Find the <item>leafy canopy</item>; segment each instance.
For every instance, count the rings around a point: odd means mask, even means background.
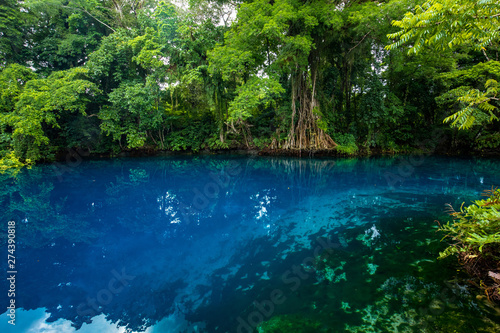
[[[478,49],[486,47],[499,38],[500,28],[500,3],[496,0],[483,0],[479,1],[467,0],[432,0],[415,7],[415,12],[407,12],[403,19],[391,23],[402,30],[387,36],[398,40],[387,46],[389,50],[397,48],[413,40],[413,44],[408,51],[418,53],[427,44],[443,49],[459,45],[474,43]]]
[[[391,23],[402,30],[387,36],[396,40],[393,44],[387,45],[386,49],[393,50],[411,42],[408,53],[418,53],[427,45],[441,50],[458,46],[473,45],[476,49],[481,50],[488,61],[489,59],[485,48],[500,38],[500,3],[496,0],[483,0],[479,1],[467,0],[429,0],[422,5],[415,7],[415,11],[406,13],[403,19]],[[498,84],[496,80],[491,79],[486,82],[485,91],[463,86],[456,89],[453,93],[460,93],[455,99],[461,107],[459,111],[444,119],[444,122],[451,122],[451,126],[461,129],[467,129],[478,123],[491,122],[498,119],[494,112],[498,107],[498,100],[497,96]]]
[[[49,127],[60,128],[58,120],[65,112],[79,112],[85,115],[86,105],[94,96],[100,92],[95,84],[87,80],[88,69],[78,67],[66,71],[54,72],[47,78],[29,80],[17,99],[14,110],[1,116],[5,123],[13,128],[14,150],[17,156],[29,159],[36,160],[42,157],[40,147],[50,143],[46,132]]]

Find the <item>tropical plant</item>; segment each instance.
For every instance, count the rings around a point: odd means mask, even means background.
[[[447,233],[447,237],[451,237],[455,244],[450,246],[440,254],[440,258],[466,251],[467,252],[482,253],[485,246],[489,244],[493,247],[500,247],[500,189],[487,191],[488,198],[483,200],[477,200],[472,204],[465,207],[463,203],[460,211],[456,211],[449,205],[450,213],[454,220],[452,224],[449,222],[441,227],[441,230]]]
[[[463,203],[459,211],[455,211],[451,205],[449,205],[450,214],[453,218],[453,221],[441,226],[440,230],[446,233],[445,238],[450,238],[452,242],[445,250],[441,252],[439,258],[441,259],[451,255],[457,255],[464,266],[471,275],[478,277],[481,281],[481,286],[485,287],[487,295],[500,302],[500,293],[495,283],[492,288],[491,280],[487,278],[492,274],[498,274],[498,265],[500,262],[500,189],[493,189],[485,192],[487,198],[483,200],[477,200],[472,204],[465,207]]]
[[[29,80],[17,97],[14,109],[7,113],[3,114],[1,120],[12,129],[12,147],[17,157],[22,159],[35,161],[49,157],[47,152],[41,149],[50,145],[50,129],[55,128],[62,128],[59,119],[70,113],[77,112],[86,116],[86,105],[100,92],[96,85],[87,80],[87,70],[79,67],[64,71],[54,72],[49,77]]]
[[[416,6],[414,12],[407,12],[403,19],[391,22],[401,30],[387,36],[397,41],[385,47],[389,50],[393,50],[411,42],[408,53],[417,53],[423,50],[426,45],[442,50],[459,46],[467,46],[472,45],[483,53],[486,60],[490,61],[486,48],[500,39],[500,3],[495,0],[483,0],[479,1],[469,0],[430,0],[421,5]],[[488,123],[498,119],[494,113],[498,107],[498,100],[497,96],[498,86],[497,81],[491,79],[486,82],[484,91],[462,87],[457,100],[463,104],[461,110],[444,119],[444,122],[451,122],[451,126],[461,129],[467,129],[474,125],[477,120],[484,120],[484,114],[488,115]]]
[[[391,22],[395,26],[402,29],[387,36],[398,40],[386,48],[395,49],[411,41],[410,52],[418,53],[427,44],[443,49],[454,46],[472,43],[485,52],[485,47],[500,37],[500,4],[495,0],[431,0],[416,6],[414,12],[407,12],[403,19]]]

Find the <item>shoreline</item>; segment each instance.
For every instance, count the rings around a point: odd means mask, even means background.
[[[238,155],[261,156],[288,157],[310,158],[321,157],[362,158],[368,157],[391,156],[426,155],[433,156],[468,157],[491,158],[500,157],[500,150],[461,152],[463,151],[436,150],[429,152],[415,150],[409,151],[394,152],[381,150],[361,151],[354,154],[348,154],[342,153],[334,149],[328,150],[323,150],[304,149],[300,150],[282,149],[232,148],[233,149],[210,150],[201,150],[197,151],[189,150],[178,151],[166,150],[139,149],[137,150],[124,150],[116,154],[110,153],[101,153],[87,152],[81,153],[81,150],[69,149],[56,155],[55,162],[63,161],[70,155],[78,154],[82,157],[99,158],[142,157],[165,156],[193,156],[197,155],[201,156],[208,155]],[[44,163],[51,163],[49,161]]]

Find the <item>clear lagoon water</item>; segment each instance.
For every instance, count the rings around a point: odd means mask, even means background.
[[[301,332],[500,332],[500,315],[465,279],[454,258],[435,260],[446,245],[436,227],[448,220],[445,204],[452,204],[455,208],[479,198],[482,192],[500,184],[500,161],[493,159],[465,159],[423,156],[392,158],[387,157],[356,159],[298,159],[218,155],[214,156],[176,156],[88,161],[72,160],[68,163],[37,166],[23,171],[14,178],[0,175],[1,269],[7,273],[7,221],[16,221],[16,326],[9,325],[7,313],[9,281],[3,278],[0,284],[0,332]]]

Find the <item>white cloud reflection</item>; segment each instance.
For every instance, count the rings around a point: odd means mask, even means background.
[[[16,309],[16,326],[14,326],[8,323],[7,311],[0,315],[0,332],[8,333],[12,332],[35,333],[93,333],[97,332],[102,333],[126,333],[125,327],[117,327],[117,325],[107,321],[104,314],[92,318],[92,323],[88,324],[84,323],[80,329],[78,330],[71,326],[71,321],[63,319],[59,319],[54,322],[46,322],[50,315],[49,313],[45,312],[45,307],[40,309],[32,310]],[[174,313],[160,321],[155,325],[150,327],[144,332],[130,332],[133,333],[177,333],[182,331],[189,332],[202,332],[205,325],[198,323],[192,324],[185,320],[182,314]]]

